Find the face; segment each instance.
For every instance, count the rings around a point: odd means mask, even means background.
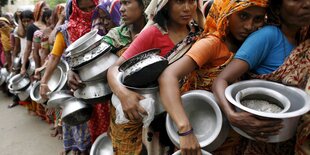
[[[6,22],[2,21],[0,21],[0,28],[3,28],[8,26],[8,24]]]
[[[282,5],[280,11],[280,15],[284,23],[300,27],[305,26],[310,24],[310,0],[283,0]]]
[[[169,20],[172,22],[174,22],[181,25],[185,25],[187,24],[192,20],[197,7],[197,3],[196,0],[171,0],[168,2],[169,18],[170,16]]]
[[[234,13],[228,17],[229,24],[228,29],[232,35],[237,41],[242,42],[253,32],[255,31],[262,26],[263,26],[265,17],[266,9],[261,7],[256,6],[252,6],[238,12]]]
[[[20,21],[22,21],[22,24],[25,28],[29,26],[27,25],[29,25],[34,22],[33,21],[33,20],[29,18],[24,18]]]
[[[95,9],[96,6],[94,2],[92,1],[94,0],[78,0],[78,5],[81,10],[85,12],[90,12]]]
[[[103,21],[103,24],[106,29],[109,30],[115,26],[111,18],[110,17],[104,10],[100,9],[99,8],[99,13],[100,19],[104,20]]]
[[[128,25],[135,23],[137,21],[143,17],[143,6],[139,4],[140,3],[136,0],[121,0],[121,6],[120,11],[122,15],[122,19],[125,24]]]

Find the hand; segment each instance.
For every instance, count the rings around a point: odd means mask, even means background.
[[[81,88],[85,86],[80,79],[79,75],[74,72],[70,70],[68,73],[68,86],[75,91],[76,90],[79,88]]]
[[[51,91],[50,90],[47,84],[40,84],[40,89],[39,93],[40,91],[40,96],[45,99],[48,99],[49,98],[48,95]]]
[[[42,67],[35,69],[34,78],[36,80],[40,80],[41,78],[41,71],[46,68],[46,66],[42,66]]]
[[[228,117],[228,118],[230,122],[233,126],[237,127],[248,134],[250,136],[256,139],[256,140],[265,142],[268,141],[268,137],[271,136],[276,135],[278,134],[280,129],[283,128],[282,121],[283,120],[279,119],[263,118],[246,112],[236,112]]]
[[[120,103],[121,101],[122,108],[127,119],[134,121],[140,121],[142,120],[142,116],[139,114],[147,115],[147,113],[144,109],[144,108],[140,106],[139,101],[145,98],[141,95],[135,92],[128,90],[124,96],[125,97],[120,98]]]
[[[180,146],[181,154],[184,155],[201,155],[200,145],[196,137],[192,132],[191,134],[184,136],[179,136],[180,142]]]
[[[20,72],[21,75],[25,75],[26,73],[26,68],[22,66]]]

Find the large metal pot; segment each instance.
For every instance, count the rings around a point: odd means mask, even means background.
[[[73,97],[72,92],[68,90],[62,90],[53,92],[49,95],[49,99],[47,103],[47,106],[50,107],[59,107],[61,105],[67,100]]]
[[[198,140],[201,147],[208,151],[213,151],[219,147],[225,140],[228,134],[229,130],[229,126],[216,101],[212,93],[204,90],[193,90],[188,92],[181,96],[184,109],[194,130],[194,133]],[[176,146],[180,146],[179,137],[177,133],[178,129],[173,121],[167,113],[166,122],[166,128],[168,135],[171,140]]]
[[[68,53],[67,56],[74,56],[79,55],[85,52],[86,52],[92,48],[93,48],[99,45],[100,41],[102,38],[103,37],[97,34],[98,30],[96,29],[93,30],[85,34],[81,37],[78,39],[67,48],[65,52]]]
[[[112,93],[112,92],[107,82],[107,81],[101,79],[101,80],[90,81],[88,82],[83,82],[85,85],[85,87],[78,89],[74,92],[74,96],[78,98],[87,99],[94,99],[103,97],[108,95]]]
[[[30,84],[26,89],[26,90],[15,92],[21,101],[25,101],[30,97],[30,93],[32,86],[32,84]]]
[[[168,65],[168,60],[156,54],[160,52],[160,50],[158,49],[153,49],[146,51],[135,56],[129,59],[122,64],[119,68],[120,71],[124,72],[123,79],[123,83],[128,86],[135,87],[145,87],[155,82],[157,82],[157,80],[159,76],[162,72]]]
[[[112,142],[108,135],[106,134],[108,133],[104,133],[102,134],[98,137],[96,139],[92,146],[90,151],[90,155],[113,155],[113,149]]]
[[[35,81],[30,91],[30,96],[32,100],[38,103],[43,103],[47,100],[41,97],[39,92],[40,90],[40,81],[36,81],[36,83]]]
[[[17,74],[15,75],[9,80],[8,84],[8,88],[12,90],[17,91],[25,90],[27,87],[28,86],[30,85],[30,81],[29,77],[28,77],[25,75]]]
[[[92,106],[91,106],[87,104],[83,101],[74,97],[71,98],[65,101],[63,105],[61,105],[62,109],[63,109],[61,119],[62,117],[62,121],[69,125],[74,126],[87,122],[90,118],[92,114]]]
[[[82,81],[90,81],[98,79],[106,79],[107,72],[108,68],[114,64],[118,59],[118,56],[110,52],[106,52],[85,65],[82,66],[76,69]]]
[[[246,111],[255,115],[267,118],[271,118],[282,119],[282,124],[285,126],[280,130],[278,135],[272,136],[269,137],[268,142],[280,142],[285,141],[291,138],[295,135],[300,116],[306,113],[310,110],[310,97],[302,90],[294,87],[286,86],[285,85],[269,81],[261,80],[246,80],[248,81],[243,81],[235,83],[227,87],[225,91],[225,95],[228,101],[235,106],[237,110],[241,110]],[[247,88],[251,88],[252,87],[261,87],[271,89],[285,96],[290,100],[291,106],[289,110],[283,113],[270,113],[262,112],[240,106],[236,101],[236,94],[240,91]],[[252,139],[254,138],[251,137],[241,130],[235,127],[233,127],[234,130],[243,136]]]
[[[165,111],[162,105],[159,93],[159,90],[158,85],[152,86],[145,88],[141,88],[131,87],[124,85],[127,88],[133,91],[138,93],[146,98],[152,98],[154,100],[155,110],[155,115]],[[122,84],[123,84],[122,81],[123,72],[119,72],[118,77],[117,75],[117,80]],[[119,102],[120,104],[119,98],[113,94],[111,101],[112,103],[115,102]]]
[[[59,66],[57,66],[54,71],[50,78],[47,82],[47,84],[51,92],[55,91],[61,84],[65,83],[66,82],[62,82],[67,78],[62,76],[66,76],[63,71],[61,67]],[[45,69],[43,69],[40,73],[43,78],[44,72],[45,74]]]

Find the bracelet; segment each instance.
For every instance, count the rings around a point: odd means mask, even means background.
[[[43,83],[41,83],[40,86],[47,86],[47,84]]]
[[[191,128],[191,129],[183,133],[179,133],[181,132],[177,131],[177,134],[180,136],[186,136],[192,133],[193,133],[193,128]]]

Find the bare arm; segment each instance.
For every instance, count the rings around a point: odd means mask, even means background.
[[[32,49],[32,41],[29,41],[27,40],[26,48],[22,59],[23,59],[23,63],[21,69],[21,74],[25,74],[26,72],[26,65],[28,61],[28,59],[31,53]]]
[[[142,98],[144,97],[139,94],[129,90],[117,81],[117,76],[119,72],[118,70],[119,66],[126,60],[122,57],[120,57],[116,63],[112,66],[109,68],[107,77],[109,85],[113,93],[119,98],[122,105],[123,110],[127,118],[131,120],[137,120],[141,121],[142,118],[141,117],[139,113],[146,114],[145,110],[138,104],[139,100],[144,99]]]
[[[33,52],[33,57],[35,64],[35,68],[39,68],[41,65],[41,59],[39,53],[40,47],[41,49],[41,44],[37,42],[33,42],[34,47]]]
[[[23,38],[24,37],[26,36],[26,31],[23,25],[22,26],[22,22],[20,18],[18,18],[18,25],[17,32],[18,36]]]
[[[18,37],[14,37],[15,43],[15,44],[12,54],[12,61],[16,58],[14,57],[18,57],[17,56],[20,52],[21,49],[20,44],[20,39]]]
[[[176,124],[180,133],[183,133],[188,131],[192,128],[189,121],[182,104],[180,91],[179,88],[179,80],[196,69],[197,66],[194,60],[188,56],[184,56],[179,60],[172,64],[167,68],[164,71],[160,76],[159,79],[160,96],[165,109],[171,117]],[[180,148],[183,153],[188,152],[186,153],[200,154],[200,147],[197,139],[194,134],[190,134],[186,136],[180,136]]]

